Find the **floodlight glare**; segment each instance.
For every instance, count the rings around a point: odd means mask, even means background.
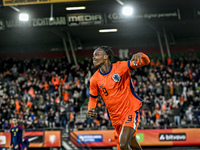
[[[87,8],[84,6],[79,6],[77,7],[66,7],[66,10],[69,10],[67,11],[72,10],[83,10]]]
[[[25,13],[21,13],[20,15],[19,13],[19,20],[22,21],[28,21],[29,19],[29,15]]]
[[[123,15],[127,16],[131,16],[133,13],[133,8],[129,6],[125,6],[125,8],[124,6],[122,11]]]
[[[50,17],[49,20],[52,21],[55,19],[52,17]]]
[[[113,32],[117,32],[119,30],[115,29],[100,29],[99,31],[100,33]]]

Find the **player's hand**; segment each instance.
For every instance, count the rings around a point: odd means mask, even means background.
[[[88,117],[92,118],[93,117],[97,116],[97,112],[96,114],[95,111],[93,107],[92,108],[88,110]]]
[[[142,53],[137,53],[133,55],[131,59],[131,61],[135,62],[134,63],[134,66],[138,66],[138,61],[140,66],[141,64]]]
[[[27,150],[26,146],[24,149],[25,150]]]
[[[16,144],[15,149],[18,149],[19,146],[17,145]]]
[[[11,147],[10,145],[9,150],[12,150],[12,146]]]

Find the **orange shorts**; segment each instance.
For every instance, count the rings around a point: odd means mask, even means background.
[[[128,126],[134,129],[135,131],[134,136],[133,134],[133,138],[135,136],[137,132],[137,128],[140,122],[140,114],[138,109],[137,111],[135,111],[131,113],[126,116],[124,121],[123,124],[117,125],[114,126],[115,130],[117,131],[118,135],[120,135],[122,128],[122,127],[127,126]]]

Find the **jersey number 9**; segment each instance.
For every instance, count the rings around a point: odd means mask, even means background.
[[[132,115],[129,115],[128,117],[128,121],[132,121]]]
[[[102,88],[103,93],[104,91],[105,96],[108,96],[108,92],[107,92],[106,88]]]

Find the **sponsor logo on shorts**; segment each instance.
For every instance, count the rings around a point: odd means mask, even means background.
[[[185,141],[186,139],[186,134],[184,133],[162,133],[160,134],[159,135],[159,141]]]

